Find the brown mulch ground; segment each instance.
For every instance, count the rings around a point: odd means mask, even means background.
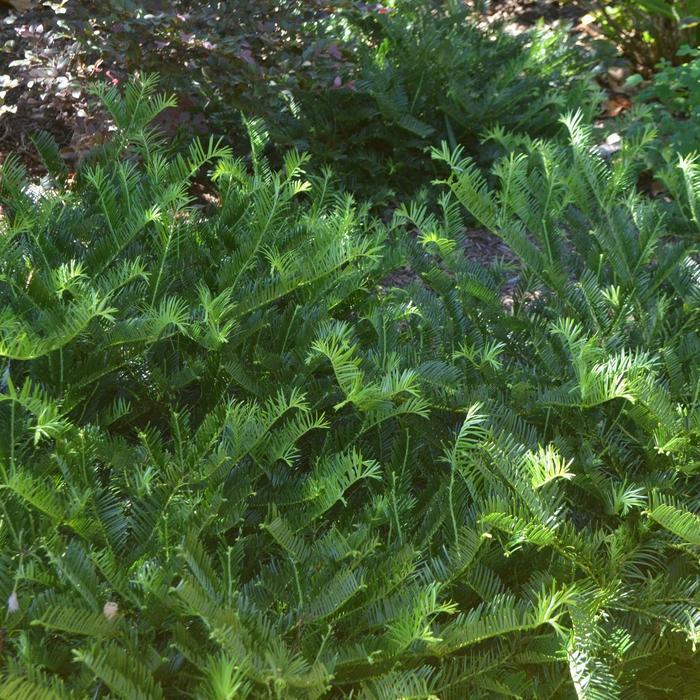
[[[100,67],[86,64],[81,57],[81,49],[63,23],[63,15],[46,6],[36,3],[21,12],[7,12],[0,20],[0,75],[10,86],[0,104],[0,162],[10,152],[17,153],[32,174],[41,174],[43,168],[30,139],[41,130],[52,134],[70,166],[90,144],[101,139],[106,127],[103,117],[88,107],[88,97],[85,87],[98,73]]]

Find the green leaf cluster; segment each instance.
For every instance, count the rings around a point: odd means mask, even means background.
[[[291,152],[279,171],[265,163],[262,124],[248,123],[252,156],[244,162],[213,141],[193,144],[186,154],[171,153],[149,123],[169,103],[149,78],[118,91],[98,90],[117,127],[113,140],[69,182],[48,138],[40,142],[51,178],[32,188],[14,159],[2,165],[0,260],[0,587],[2,638],[0,698],[502,698],[670,698],[698,685],[700,462],[700,271],[692,243],[671,241],[663,212],[635,192],[631,158],[610,165],[596,156],[590,131],[580,115],[567,119],[567,144],[492,133],[510,155],[496,162],[490,186],[472,159],[445,146],[433,154],[447,174],[437,210],[408,204],[382,225],[326,178],[306,175],[304,158]],[[509,300],[501,293],[509,266],[481,267],[462,255],[463,208],[506,243],[516,256],[519,285]],[[408,264],[416,272],[413,284],[392,289],[387,274]],[[698,184],[679,172],[690,191]]]

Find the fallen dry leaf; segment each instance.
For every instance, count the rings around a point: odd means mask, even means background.
[[[631,101],[626,95],[612,95],[605,105],[605,112],[607,117],[616,117],[631,107]]]

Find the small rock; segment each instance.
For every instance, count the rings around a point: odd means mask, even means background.
[[[117,603],[112,601],[109,601],[104,604],[103,611],[104,616],[109,620],[113,620],[117,615],[119,611],[119,607]]]

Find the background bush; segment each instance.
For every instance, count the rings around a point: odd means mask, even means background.
[[[515,37],[496,26],[490,28],[477,24],[479,16],[464,5],[438,2],[436,8],[427,3],[403,1],[398,8],[382,13],[346,13],[343,25],[353,40],[355,63],[335,87],[318,82],[292,89],[294,119],[281,130],[271,121],[273,140],[310,151],[318,161],[332,164],[352,190],[377,198],[385,190],[401,193],[412,192],[430,170],[430,148],[445,140],[453,146],[460,144],[486,166],[497,154],[482,146],[484,131],[497,125],[534,136],[554,135],[559,129],[559,117],[569,109],[586,106],[592,113],[596,108],[595,92],[584,68],[588,59],[576,51],[565,31],[538,29]]]
[[[648,77],[661,60],[677,63],[679,49],[685,44],[697,47],[700,36],[700,18],[696,0],[585,0],[580,4],[592,10],[592,18],[603,35],[617,45],[621,53]]]
[[[688,62],[673,66],[669,61],[662,61],[658,66],[658,71],[650,82],[641,89],[637,97],[639,109],[632,119],[628,119],[630,132],[640,131],[646,127],[652,126],[656,132],[657,140],[650,152],[651,159],[648,165],[654,170],[660,170],[664,164],[676,160],[678,155],[689,156],[698,149],[700,133],[696,122],[700,113],[700,56],[697,51],[687,46],[679,53]]]
[[[287,149],[296,148],[313,154],[312,167],[332,166],[346,187],[361,196],[383,204],[395,196],[404,197],[425,185],[431,171],[430,148],[445,139],[454,145],[461,143],[487,167],[497,154],[481,146],[480,134],[497,124],[535,136],[554,135],[559,129],[558,118],[568,109],[583,107],[592,114],[598,103],[587,70],[594,59],[576,48],[565,30],[538,29],[516,36],[480,21],[483,16],[462,3],[401,1],[388,6],[343,1],[328,8],[324,3],[176,3],[177,13],[157,2],[116,6],[108,11],[103,5],[71,10],[70,26],[82,43],[85,57],[118,80],[139,71],[158,71],[163,87],[177,94],[179,107],[159,117],[170,136],[217,133],[239,147],[246,139],[241,113],[264,121],[271,136],[267,154],[278,167]]]

